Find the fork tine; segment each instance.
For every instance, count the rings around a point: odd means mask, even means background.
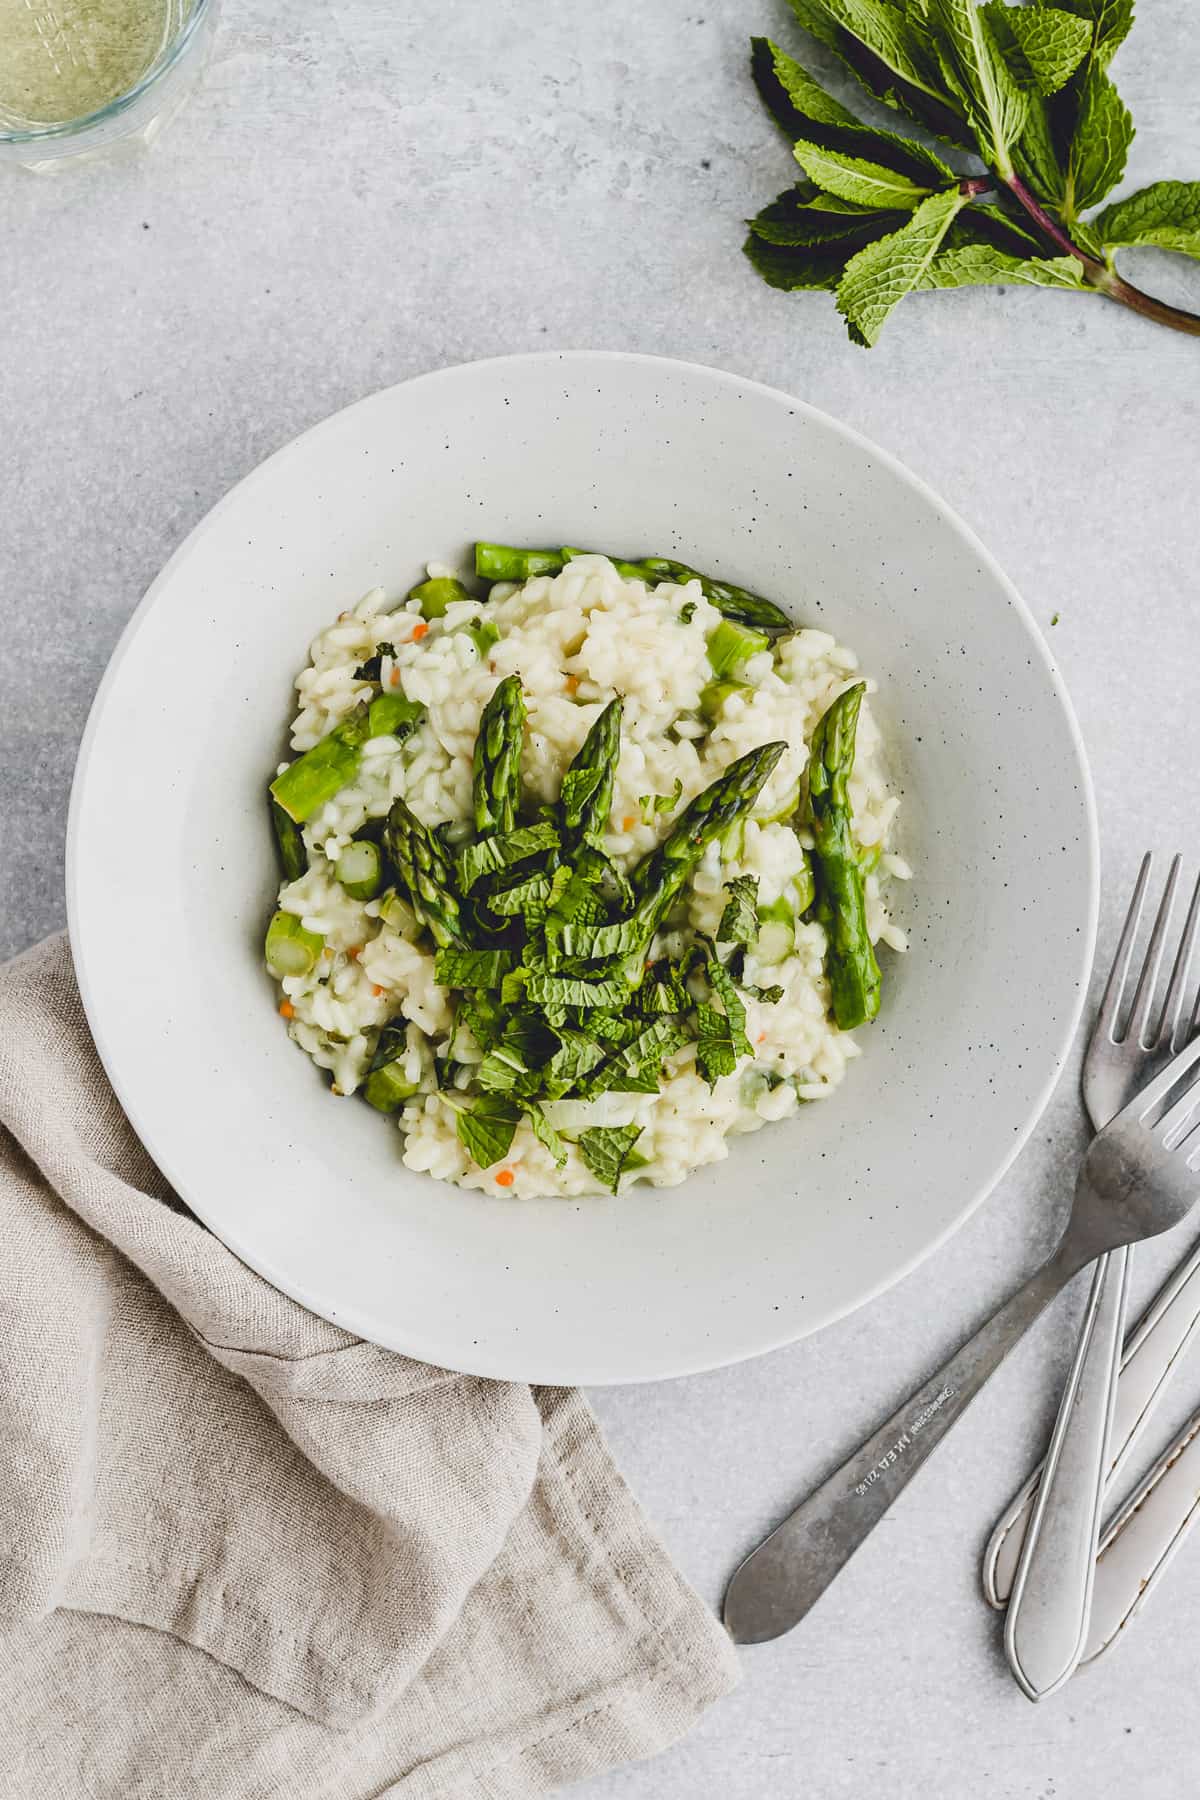
[[[1200,1061],[1200,1038],[1195,1038],[1177,1055],[1140,1091],[1127,1110],[1143,1122],[1169,1094],[1186,1073]]]
[[[1172,861],[1141,969],[1125,1034],[1126,1039],[1131,1039],[1145,1049],[1153,1049],[1155,1038],[1146,1036],[1145,1027],[1153,1002],[1163,955],[1165,937],[1170,923],[1181,859],[1178,853]]]
[[[1200,1106],[1200,1078],[1195,1078],[1191,1083],[1181,1098],[1163,1115],[1154,1128],[1167,1150],[1174,1150],[1188,1136],[1197,1111]]]
[[[1115,1022],[1127,978],[1133,947],[1141,917],[1146,887],[1152,860],[1150,853],[1146,853],[1143,857],[1130,905],[1110,970],[1097,1018],[1095,1030],[1097,1036],[1106,1036],[1115,1041]]]
[[[1195,1015],[1189,1015],[1187,1031],[1181,1034],[1184,1003],[1197,930],[1200,925],[1200,877],[1194,888],[1173,969],[1156,1040],[1160,1046],[1175,1051],[1181,1049],[1194,1030]],[[1200,993],[1195,1004],[1200,1010]]]

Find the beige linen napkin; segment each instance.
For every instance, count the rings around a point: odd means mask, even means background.
[[[88,1035],[65,938],[53,939],[0,970],[0,1796],[8,1800],[360,1800],[534,1795],[667,1745],[738,1679],[733,1651],[720,1627],[672,1567],[616,1471],[580,1395],[460,1376],[378,1349],[311,1315],[243,1266],[172,1195],[119,1110]]]

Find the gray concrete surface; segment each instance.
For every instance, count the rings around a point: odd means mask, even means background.
[[[300,429],[368,391],[446,362],[547,345],[631,348],[708,361],[790,389],[873,436],[935,485],[981,532],[1025,593],[1062,662],[1092,756],[1105,847],[1104,946],[1143,845],[1199,851],[1195,537],[1200,379],[1198,346],[1094,300],[1000,290],[929,296],[904,305],[871,355],[849,347],[826,297],[783,297],[759,285],[738,253],[739,221],[789,180],[787,151],[761,114],[743,67],[752,29],[793,40],[783,0],[614,0],[605,8],[348,0],[322,8],[230,0],[207,82],[150,157],[39,180],[4,172],[0,192],[6,306],[0,358],[0,951],[15,951],[63,923],[62,840],[71,766],[92,693],[127,616],[169,552],[233,482]],[[1047,1425],[1079,1295],[1046,1320],[800,1632],[745,1655],[745,1683],[689,1740],[660,1759],[589,1784],[588,1800],[835,1800],[877,1794],[1005,1800],[1177,1800],[1198,1786],[1200,1538],[1117,1653],[1037,1710],[1009,1682],[976,1582],[983,1538]],[[1050,1244],[1081,1122],[1068,1077],[1018,1167],[970,1224],[923,1269],[857,1317],[764,1361],[700,1378],[594,1397],[628,1477],[687,1573],[715,1603],[727,1573],[764,1527],[885,1413]],[[1115,71],[1139,124],[1130,181],[1200,175],[1200,51],[1188,0],[1158,0],[1121,53]],[[1141,273],[1162,292],[1200,308],[1200,269],[1149,255]],[[1139,1294],[1183,1249],[1178,1241],[1139,1257]],[[1198,1357],[1167,1408],[1179,1420],[1200,1397]]]

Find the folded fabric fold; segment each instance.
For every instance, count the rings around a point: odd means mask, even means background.
[[[65,939],[54,939],[0,970],[0,1745],[2,1797],[257,1796],[269,1770],[286,1766],[292,1799],[336,1793],[536,1793],[671,1740],[737,1678],[731,1649],[720,1627],[671,1567],[613,1467],[579,1395],[457,1375],[374,1347],[311,1315],[244,1266],[176,1201],[121,1114],[87,1034]],[[137,1746],[154,1755],[155,1780],[139,1787]]]

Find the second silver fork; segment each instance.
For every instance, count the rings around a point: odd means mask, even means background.
[[[1010,1562],[1015,1540],[1021,1544],[1006,1621],[1005,1648],[1014,1675],[1030,1699],[1043,1698],[1059,1689],[1077,1667],[1085,1645],[1105,1485],[1109,1472],[1109,1442],[1123,1338],[1130,1249],[1119,1249],[1098,1263],[1080,1336],[1044,1464],[1015,1499],[992,1541],[1000,1537]],[[1200,880],[1193,893],[1165,997],[1158,1003],[1159,979],[1178,881],[1180,858],[1173,859],[1126,1020],[1121,1015],[1151,867],[1149,854],[1143,860],[1085,1060],[1082,1092],[1093,1127],[1099,1130],[1126,1105],[1169,1051],[1183,1047],[1196,1024],[1195,1013],[1184,1014],[1191,957],[1200,919]]]

